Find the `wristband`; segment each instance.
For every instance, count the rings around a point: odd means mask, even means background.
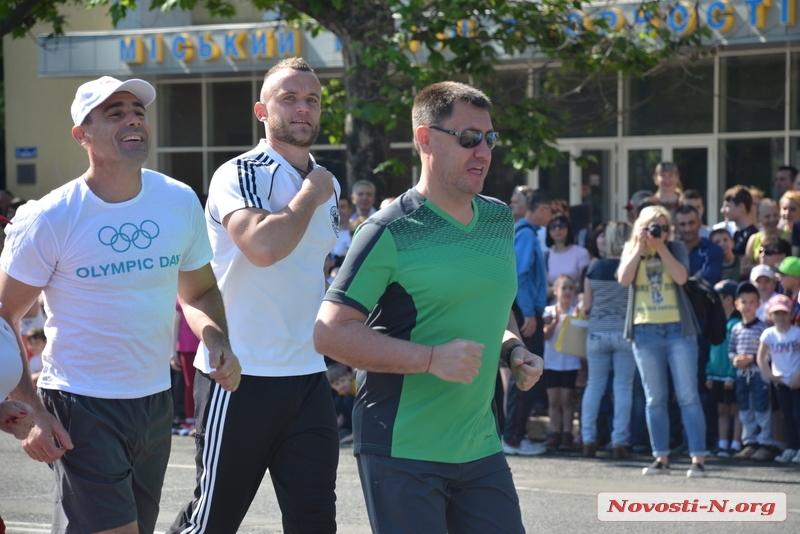
[[[504,355],[505,362],[508,366],[510,369],[511,365],[510,360],[512,352],[517,348],[520,347],[526,348],[523,344],[519,343],[514,343],[505,353],[505,357]]]

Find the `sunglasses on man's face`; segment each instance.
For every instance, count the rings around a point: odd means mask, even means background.
[[[493,149],[499,138],[499,133],[494,131],[482,132],[472,129],[466,129],[460,132],[450,130],[435,126],[429,126],[429,128],[458,137],[458,143],[464,148],[470,149],[477,147],[485,137],[487,145],[490,150]]]

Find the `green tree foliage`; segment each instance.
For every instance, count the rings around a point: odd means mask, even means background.
[[[415,90],[440,80],[454,79],[472,82],[497,100],[510,89],[499,82],[498,67],[510,61],[541,79],[541,94],[524,95],[494,110],[493,121],[507,147],[505,159],[519,169],[550,165],[560,156],[552,144],[566,124],[575,119],[557,103],[568,99],[602,77],[620,72],[625,76],[643,76],[665,61],[699,54],[710,32],[703,27],[684,37],[671,34],[663,20],[671,8],[647,0],[640,5],[650,22],[611,30],[605,20],[593,17],[588,4],[579,0],[446,0],[251,0],[256,8],[278,10],[286,21],[316,33],[324,29],[332,32],[341,40],[345,74],[341,83],[331,84],[325,91],[326,109],[323,128],[331,141],[346,143],[348,182],[368,178],[383,186],[382,174],[400,171],[401,164],[389,158],[389,140],[393,129],[407,126]],[[58,8],[69,0],[0,0],[0,19],[10,21],[13,35],[21,35],[37,21],[50,22],[56,34],[64,29]],[[226,0],[168,0],[152,0],[151,9],[192,9],[199,6],[215,15],[228,16],[235,12],[235,6]],[[108,4],[113,23],[121,19],[136,0],[89,0],[90,5]],[[591,30],[578,27],[570,15],[584,8],[593,22]],[[617,114],[615,101],[606,115]]]

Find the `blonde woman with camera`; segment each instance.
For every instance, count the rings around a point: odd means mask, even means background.
[[[617,277],[620,284],[629,287],[624,336],[633,343],[634,358],[642,380],[646,398],[646,418],[655,462],[642,470],[644,475],[669,474],[669,442],[668,387],[667,368],[671,373],[692,460],[691,468],[687,472],[688,477],[705,477],[705,420],[698,394],[697,375],[698,346],[697,337],[700,330],[688,297],[682,287],[688,279],[688,255],[682,241],[671,241],[671,220],[669,211],[660,205],[644,208],[633,225],[631,236],[623,250]]]

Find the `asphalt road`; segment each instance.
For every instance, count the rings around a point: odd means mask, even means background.
[[[592,460],[581,458],[575,453],[531,458],[509,457],[521,503],[525,526],[529,533],[635,533],[700,532],[704,534],[725,533],[797,533],[800,529],[800,466],[741,464],[715,459],[709,459],[708,477],[704,479],[686,479],[689,457],[674,458],[671,476],[643,477],[640,469],[650,461],[645,455],[623,461],[600,457]],[[780,523],[727,522],[655,523],[618,523],[600,522],[597,518],[597,493],[608,491],[657,492],[785,492],[788,497],[788,520]],[[29,459],[12,436],[3,433],[0,437],[0,514],[6,522],[8,533],[49,533],[53,484],[52,475],[47,466]],[[194,485],[194,444],[191,438],[175,437],[164,489],[157,532],[163,532],[192,493]],[[340,534],[365,534],[370,532],[352,449],[343,448],[341,452],[337,489],[337,517]],[[280,515],[270,481],[267,476],[239,532],[243,534],[281,533]]]

